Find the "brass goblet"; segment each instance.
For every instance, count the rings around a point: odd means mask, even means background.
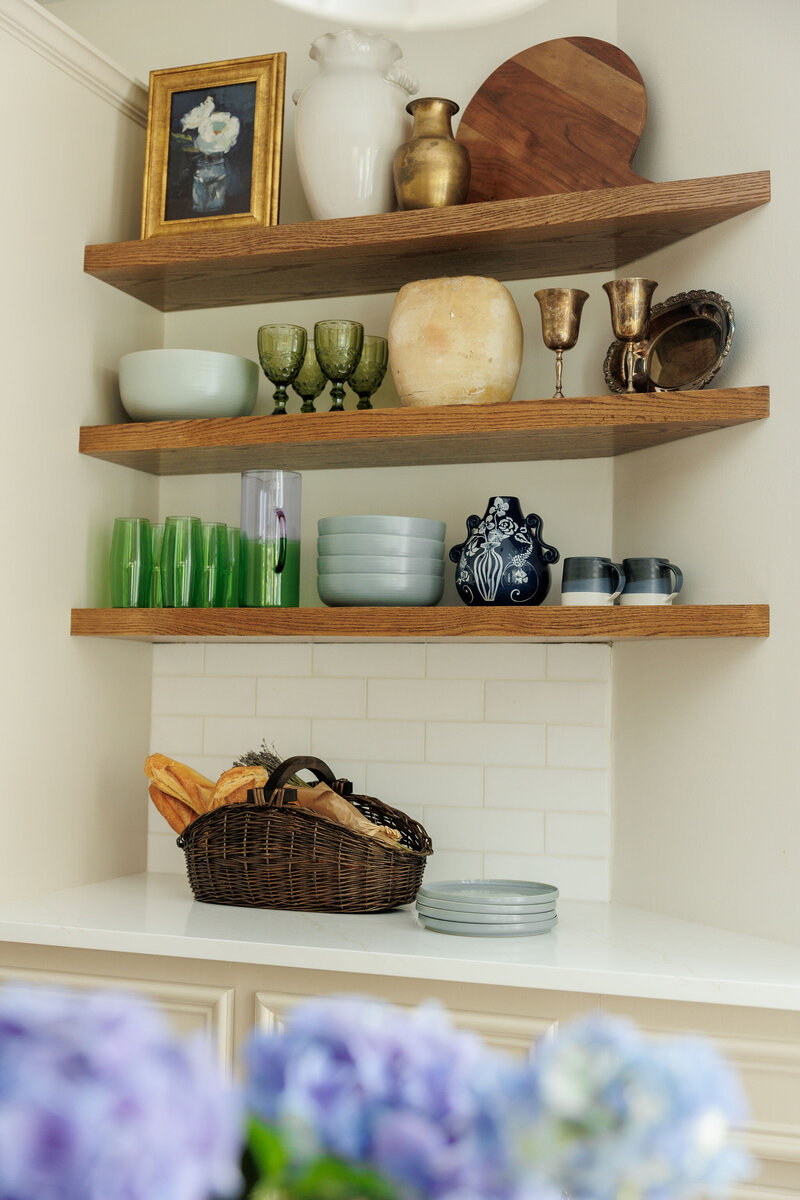
[[[359,398],[357,409],[369,409],[373,408],[370,398],[379,388],[385,376],[388,364],[388,343],[386,338],[376,335],[364,335],[362,354],[358,364],[348,382],[348,386]]]
[[[306,330],[302,327],[286,324],[272,324],[259,327],[257,340],[259,360],[265,375],[276,387],[273,397],[275,405],[271,415],[285,415],[288,397],[286,386],[295,379],[302,366],[306,352],[307,338]]]
[[[644,278],[633,277],[625,279],[611,280],[602,285],[609,298],[613,331],[616,338],[626,344],[623,365],[623,378],[626,382],[626,393],[634,393],[635,355],[635,345],[647,337],[652,295],[658,285],[656,281]]]
[[[327,381],[319,366],[317,359],[314,341],[311,338],[308,342],[304,361],[292,384],[292,388],[303,400],[300,410],[301,413],[313,413],[317,411],[313,401],[324,391]]]
[[[360,360],[363,344],[363,325],[357,322],[348,320],[326,320],[315,323],[314,341],[317,360],[322,372],[332,383],[331,398],[333,402],[329,411],[344,411],[344,384],[354,372]]]
[[[571,288],[547,288],[535,292],[535,297],[541,306],[542,334],[545,345],[556,353],[556,390],[552,399],[564,399],[562,388],[563,352],[574,347],[578,339],[582,309],[589,296],[587,292]]]

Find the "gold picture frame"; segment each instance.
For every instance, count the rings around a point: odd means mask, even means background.
[[[206,232],[277,224],[278,219],[285,84],[285,52],[269,55],[154,71],[150,77],[141,238],[192,232]]]

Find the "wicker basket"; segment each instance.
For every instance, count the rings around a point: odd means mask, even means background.
[[[264,788],[251,791],[245,804],[225,806],[196,818],[178,839],[178,845],[185,851],[189,882],[196,899],[210,903],[306,911],[353,912],[382,912],[413,901],[420,885],[427,857],[433,852],[430,839],[421,825],[375,798],[353,794],[348,780],[337,780],[326,763],[314,758],[297,757],[286,760],[270,777]],[[309,770],[370,819],[399,831],[404,849],[392,849],[313,812],[282,807],[285,781],[301,770]]]

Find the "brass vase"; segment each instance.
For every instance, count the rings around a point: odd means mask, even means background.
[[[449,206],[463,203],[466,199],[470,180],[470,162],[468,149],[453,139],[451,119],[460,109],[454,101],[440,98],[422,98],[413,100],[406,106],[414,121],[411,139],[396,150],[393,166],[395,187],[399,209],[406,210]]]

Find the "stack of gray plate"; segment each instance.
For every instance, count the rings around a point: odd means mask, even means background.
[[[441,598],[444,584],[444,549],[445,523],[434,519],[375,515],[324,518],[318,522],[317,554],[318,590],[321,600],[329,606],[415,606],[436,605]]]
[[[481,937],[531,936],[548,932],[557,923],[556,904],[559,893],[557,887],[537,881],[499,880],[461,880],[445,881],[422,886],[417,896],[416,906],[419,919],[427,928],[444,933]]]

